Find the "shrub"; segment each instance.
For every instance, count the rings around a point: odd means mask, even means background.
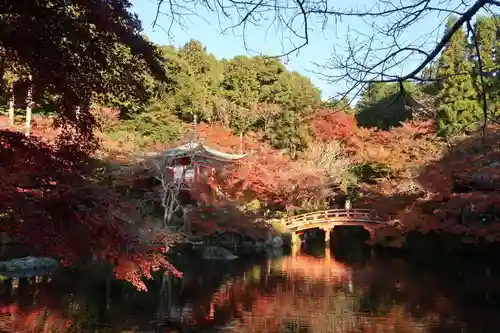
[[[306,168],[313,173],[324,174],[329,182],[333,184],[339,184],[343,182],[349,167],[350,161],[345,155],[344,151],[338,141],[332,141],[328,142],[323,142],[312,145],[302,156]]]

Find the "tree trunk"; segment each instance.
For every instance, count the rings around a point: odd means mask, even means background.
[[[8,110],[9,124],[12,126],[14,123],[15,112],[14,111],[15,97],[14,84],[12,84],[9,90],[9,95]]]
[[[32,95],[33,91],[32,82],[32,77],[33,76],[29,75],[29,86],[26,99],[26,118],[25,135],[29,136],[31,131],[32,110]]]
[[[80,118],[81,108],[80,106],[76,106],[75,111],[76,119],[78,120]]]
[[[239,137],[239,152],[241,155],[243,148],[243,132],[240,132]]]

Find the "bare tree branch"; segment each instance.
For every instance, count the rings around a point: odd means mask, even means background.
[[[334,18],[334,25],[340,25],[343,19],[358,20],[370,27],[373,33],[368,37],[364,32],[351,29],[355,24],[348,25],[346,46],[332,48],[335,53],[328,65],[317,64],[321,70],[317,74],[328,82],[346,84],[345,92],[339,92],[343,97],[359,95],[366,84],[374,82],[400,83],[409,80],[424,82],[444,79],[423,77],[420,72],[436,59],[456,32],[465,24],[472,21],[475,16],[481,9],[488,10],[493,6],[500,6],[500,1],[494,0],[376,0],[374,4],[360,8],[347,4],[342,8],[327,0],[158,0],[159,10],[164,8],[170,22],[183,22],[182,12],[196,13],[199,7],[215,12],[225,22],[222,32],[239,29],[243,31],[243,41],[247,49],[246,30],[252,26],[261,28],[264,24],[268,28],[274,27],[279,30],[283,41],[288,41],[288,47],[284,45],[281,53],[274,56],[287,57],[305,47],[311,42],[319,22],[322,29],[329,29],[328,23]],[[435,27],[427,27],[420,36],[416,36],[415,31],[423,21],[431,16],[439,19]],[[430,28],[433,35],[440,34],[449,15],[457,15],[457,20],[440,38],[432,39],[428,32]],[[414,62],[410,70],[402,71]]]

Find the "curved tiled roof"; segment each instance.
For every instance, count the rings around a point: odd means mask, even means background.
[[[190,142],[170,149],[158,154],[163,157],[178,157],[187,156],[194,153],[194,154],[203,155],[207,157],[219,160],[226,161],[236,161],[246,157],[246,154],[234,154],[222,152],[216,149],[206,146],[201,143],[194,142]]]

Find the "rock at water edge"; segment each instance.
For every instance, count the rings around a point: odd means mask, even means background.
[[[29,257],[19,258],[6,261],[0,261],[0,271],[16,271],[32,269],[47,268],[54,268],[59,266],[59,262],[55,259],[43,257],[33,257]]]
[[[228,250],[224,248],[215,246],[206,246],[208,247],[204,247],[202,253],[202,257],[207,260],[227,260],[225,261],[234,260],[238,258],[237,256],[236,256]]]
[[[275,247],[283,247],[284,241],[283,243],[283,238],[279,236],[275,236],[272,240],[272,246]]]

